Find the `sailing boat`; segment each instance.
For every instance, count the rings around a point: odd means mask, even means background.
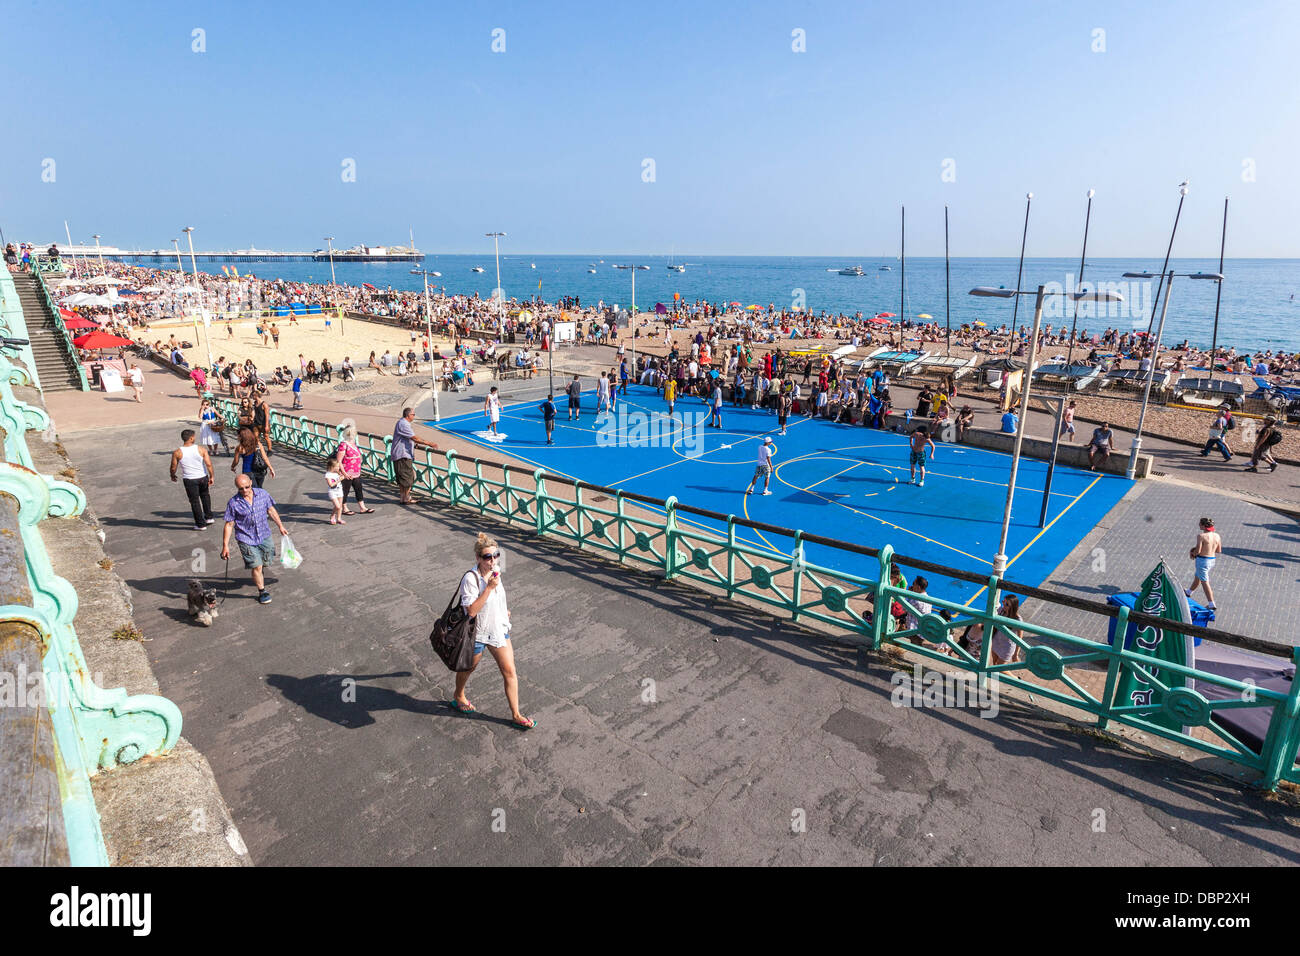
[[[681,273],[685,271],[685,264],[675,264],[675,247],[673,247],[670,257],[670,263],[665,267],[670,271]]]

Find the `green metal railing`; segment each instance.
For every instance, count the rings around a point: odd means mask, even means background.
[[[131,763],[143,756],[171,750],[180,736],[182,716],[172,701],[153,695],[128,695],[123,688],[107,690],[94,684],[73,625],[79,604],[78,594],[69,582],[55,573],[38,525],[47,518],[73,518],[83,513],[87,501],[79,486],[39,472],[26,442],[26,431],[47,429],[51,423],[46,411],[16,399],[12,385],[26,383],[27,374],[0,355],[0,429],[4,429],[3,459],[0,463],[0,492],[15,499],[32,604],[0,605],[0,621],[20,621],[40,632],[45,700],[49,703],[59,761],[58,772],[70,859],[73,865],[106,865],[108,861],[89,780],[98,771]]]
[[[1300,649],[1173,622],[1033,587],[969,573],[896,554],[890,546],[875,549],[662,500],[574,481],[537,470],[462,458],[452,451],[428,452],[416,464],[416,486],[435,499],[589,549],[607,553],[620,563],[661,571],[668,580],[682,580],[775,610],[797,622],[811,622],[876,649],[891,643],[948,667],[973,673],[982,687],[992,680],[1091,715],[1099,729],[1120,723],[1256,770],[1264,788],[1273,789],[1281,779],[1300,782],[1295,761],[1300,738],[1300,682],[1284,694],[1195,668],[1162,662],[1126,648],[1122,636],[1108,644],[1103,634],[1113,618],[1115,635],[1125,635],[1130,623],[1176,631],[1300,663]],[[1093,639],[998,615],[1001,594],[1012,592],[1095,615],[1101,639]],[[917,593],[889,583],[901,566],[985,586],[986,599],[977,608],[926,594],[931,611],[919,614]],[[272,410],[269,429],[272,440],[309,454],[327,458],[339,445],[336,427]],[[1268,734],[1258,753],[1211,719],[1216,713],[1239,708],[1270,709]],[[390,438],[359,435],[363,474],[391,481]],[[873,557],[880,571],[875,579],[807,561],[804,552],[808,543],[832,549],[849,565]],[[1116,700],[1122,676],[1134,673],[1163,693],[1157,709]],[[1170,686],[1170,673],[1227,689],[1233,698],[1212,701],[1191,687]],[[789,553],[750,544],[738,536],[744,530],[786,537],[791,545]],[[1017,660],[998,664],[990,657],[994,634],[1007,637],[1019,651]],[[978,656],[963,648],[957,636],[970,625],[982,625],[984,638]],[[889,608],[896,601],[918,622],[916,628],[896,629]],[[216,401],[230,425],[237,424],[237,405],[230,399]],[[1102,690],[1088,690],[1086,668],[1105,675]],[[1164,716],[1185,729],[1173,731],[1157,721]],[[698,523],[696,517],[726,528],[722,534]]]
[[[53,319],[62,348],[70,358],[77,374],[79,387],[83,391],[90,391],[90,385],[72,340],[72,336],[65,324],[59,307],[44,280],[43,271],[55,271],[51,268],[43,269],[41,260],[37,260],[37,264],[32,273]]]

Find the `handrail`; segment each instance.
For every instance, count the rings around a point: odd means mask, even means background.
[[[58,333],[58,338],[66,354],[71,360],[79,381],[81,391],[90,391],[90,385],[81,362],[78,356],[70,333],[65,324],[60,310],[44,280],[41,269],[37,268],[33,270],[32,274],[40,291],[44,298]]]
[[[983,688],[989,679],[1091,715],[1102,730],[1114,721],[1256,770],[1269,790],[1282,779],[1300,782],[1295,756],[1300,742],[1300,682],[1293,681],[1289,694],[1259,688],[1197,668],[1159,661],[1125,645],[1130,623],[1254,650],[1300,664],[1300,649],[1169,621],[1088,600],[896,555],[890,545],[875,549],[694,507],[519,467],[427,448],[416,466],[416,486],[433,498],[590,549],[607,552],[620,562],[658,570],[667,578],[723,591],[728,598],[756,602],[786,614],[794,621],[813,621],[876,648],[890,643],[948,667],[973,672]],[[999,593],[1011,592],[1093,614],[1113,627],[1113,644],[998,615]],[[976,607],[926,594],[929,611],[921,612],[918,593],[889,584],[895,564],[984,585],[988,596]],[[273,410],[270,423],[271,438],[297,450],[324,457],[332,453],[339,439],[335,426]],[[1268,735],[1258,751],[1237,740],[1215,717],[1223,711],[1252,707],[1270,710]],[[879,570],[874,578],[807,561],[803,547],[810,543],[876,559]],[[363,472],[390,481],[395,477],[388,455],[392,438],[359,434]],[[740,541],[737,529],[753,529],[790,537],[790,554]],[[978,657],[961,646],[957,633],[978,624],[985,635]],[[1010,662],[996,663],[990,654],[995,636],[1009,640],[1019,651]],[[1121,698],[1127,680],[1138,680],[1152,691],[1146,702]],[[897,603],[917,621],[915,627],[899,628],[892,613],[873,613]],[[725,525],[725,534],[678,520],[680,514],[702,517]],[[1082,677],[1087,668],[1104,668],[1104,690],[1090,690]],[[1209,699],[1186,682],[1213,686],[1240,699]],[[232,425],[238,421],[233,400],[217,398],[217,407]],[[590,498],[592,492],[613,499],[612,507],[598,507]],[[631,512],[628,505],[646,505],[645,514]]]

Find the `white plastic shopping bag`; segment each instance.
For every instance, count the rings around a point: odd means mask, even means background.
[[[281,540],[282,544],[281,553],[281,563],[283,568],[290,570],[298,568],[304,559],[301,554],[294,545],[290,536],[284,535]]]

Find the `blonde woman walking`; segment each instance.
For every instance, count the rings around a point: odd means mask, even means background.
[[[479,533],[475,545],[476,566],[463,575],[460,587],[460,603],[469,616],[476,618],[475,642],[473,665],[469,671],[457,672],[453,706],[462,713],[475,713],[476,709],[466,696],[466,686],[486,647],[496,661],[503,678],[506,697],[512,713],[512,725],[521,730],[528,730],[536,727],[536,721],[523,715],[518,705],[518,681],[510,637],[511,621],[499,568],[500,548],[496,541],[485,533]]]

